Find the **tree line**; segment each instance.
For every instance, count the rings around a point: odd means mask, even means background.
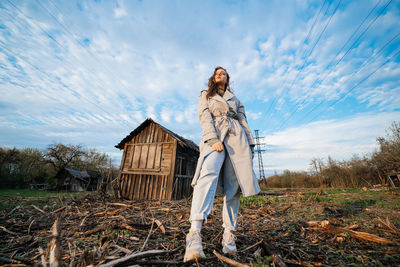
[[[377,184],[387,184],[386,175],[395,172],[400,172],[400,122],[393,122],[391,126],[387,129],[387,136],[377,138],[378,146],[377,150],[367,155],[361,156],[355,155],[349,160],[345,160],[341,161],[335,160],[330,157],[325,161],[319,158],[312,159],[310,163],[310,168],[308,172],[297,172],[286,170],[281,174],[276,174],[262,181],[262,184],[266,187],[304,188],[317,187],[337,187],[341,188],[348,187],[356,187],[371,186]]]
[[[0,148],[0,188],[28,188],[30,184],[49,184],[50,188],[55,188],[57,182],[54,178],[59,171],[64,168],[71,168],[79,170],[88,170],[99,171],[103,178],[113,179],[118,173],[118,169],[112,164],[111,159],[106,153],[99,152],[95,149],[87,149],[80,145],[66,145],[61,143],[57,143],[48,146],[45,150],[41,150],[33,148],[26,148],[22,149],[12,148]]]

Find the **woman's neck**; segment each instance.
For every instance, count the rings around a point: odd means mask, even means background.
[[[217,89],[217,93],[222,96],[223,95],[224,95],[225,90],[225,86],[218,86]]]

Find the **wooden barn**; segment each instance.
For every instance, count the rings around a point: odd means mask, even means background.
[[[191,141],[186,139],[167,129],[149,118],[147,119],[127,136],[115,147],[123,150],[119,176],[120,188],[121,197],[133,200],[145,200],[158,199],[175,200],[190,196],[192,192],[191,181],[193,177],[199,155],[199,149],[197,145]]]
[[[57,180],[57,190],[78,191],[84,191],[88,190],[89,191],[97,190],[98,186],[102,179],[100,173],[96,171],[84,170],[83,171],[69,168],[64,168],[57,173],[55,177]]]

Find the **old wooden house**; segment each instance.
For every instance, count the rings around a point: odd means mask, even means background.
[[[396,188],[396,187],[400,187],[400,172],[392,171],[391,173],[387,174],[387,179],[389,186]]]
[[[114,147],[124,150],[123,151],[119,176],[121,197],[129,199],[142,200],[160,199],[175,200],[190,196],[192,192],[191,181],[194,174],[199,154],[199,149],[197,145],[191,141],[186,139],[167,129],[151,119],[147,119]]]
[[[57,173],[55,177],[57,180],[57,190],[76,191],[86,191],[86,190],[90,191],[97,190],[97,188],[102,179],[101,175],[98,171],[84,170],[78,170],[70,168],[63,168]]]

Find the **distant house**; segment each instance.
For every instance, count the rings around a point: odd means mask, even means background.
[[[389,183],[389,186],[394,187],[400,187],[400,172],[392,171],[391,173],[387,174],[387,179]]]
[[[190,196],[192,192],[191,181],[195,171],[197,160],[199,156],[199,148],[195,143],[180,136],[150,119],[147,119],[114,147],[123,149],[123,153],[119,175],[120,181],[120,193],[123,198],[139,200],[148,199],[163,199],[172,200]]]
[[[59,190],[76,191],[92,191],[97,190],[98,186],[102,179],[100,173],[96,171],[84,170],[82,171],[74,169],[68,168],[64,168],[58,172],[56,176],[57,182],[57,187]]]

